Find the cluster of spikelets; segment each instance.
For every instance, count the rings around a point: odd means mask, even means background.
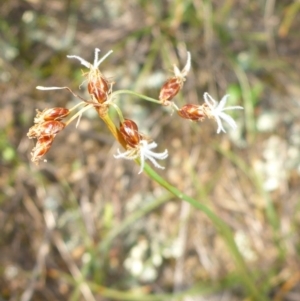
[[[60,132],[71,122],[78,117],[78,123],[81,116],[84,111],[90,108],[95,108],[100,117],[104,120],[108,113],[108,110],[111,105],[117,110],[120,118],[120,125],[116,137],[125,149],[125,153],[118,150],[118,153],[113,157],[134,160],[138,159],[141,166],[139,173],[143,171],[146,158],[153,163],[155,167],[164,169],[157,161],[167,158],[168,154],[167,149],[163,152],[159,153],[152,151],[158,145],[140,132],[136,123],[132,120],[128,119],[124,119],[121,111],[113,101],[113,82],[107,79],[99,70],[99,66],[113,51],[108,52],[103,58],[99,59],[99,54],[100,50],[96,48],[93,65],[80,57],[72,55],[67,57],[79,60],[79,62],[90,70],[83,75],[86,77],[87,87],[90,99],[86,100],[77,95],[67,87],[44,87],[38,86],[37,89],[42,90],[46,90],[67,89],[83,101],[71,109],[56,107],[45,110],[41,112],[37,110],[37,114],[34,120],[34,125],[29,130],[28,137],[37,139],[36,145],[33,149],[31,154],[33,162],[38,163],[49,150],[56,135]],[[234,120],[227,114],[223,111],[235,109],[244,109],[238,106],[225,107],[228,95],[225,95],[219,103],[212,98],[208,93],[204,93],[204,103],[200,105],[196,104],[186,104],[179,109],[173,101],[173,99],[182,88],[191,67],[191,56],[188,51],[186,66],[181,70],[174,64],[174,75],[165,82],[160,91],[157,103],[166,106],[172,106],[180,117],[193,121],[202,121],[207,118],[216,120],[218,126],[217,133],[226,132],[221,121],[225,121],[234,130],[237,126]],[[82,105],[83,107],[66,122],[62,122],[73,110]]]

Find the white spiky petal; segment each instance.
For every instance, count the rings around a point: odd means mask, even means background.
[[[156,161],[157,159],[162,160],[168,157],[168,152],[166,149],[164,152],[160,153],[156,153],[152,151],[151,150],[157,147],[157,144],[154,142],[149,143],[145,140],[141,140],[139,144],[135,147],[137,148],[132,148],[122,153],[121,153],[119,149],[117,150],[118,154],[113,156],[116,158],[122,158],[130,160],[138,159],[139,157],[140,161],[140,167],[139,174],[143,171],[145,162],[146,158],[147,159],[151,161],[155,167],[162,169],[164,169],[164,167],[162,166]]]
[[[100,50],[99,48],[95,48],[95,52],[93,65],[84,59],[78,56],[74,55],[67,55],[68,58],[73,58],[79,60],[81,64],[90,69],[97,69],[102,62],[114,51],[111,50],[105,55],[100,59],[99,58],[99,54]]]
[[[215,100],[206,92],[205,94],[204,92],[204,98],[205,102],[209,108],[209,112],[211,116],[215,119],[218,125],[217,133],[219,134],[222,130],[222,132],[227,133],[226,132],[222,124],[222,120],[228,123],[228,124],[232,129],[236,129],[237,125],[233,118],[223,111],[230,110],[243,109],[243,107],[239,106],[230,106],[225,108],[226,102],[229,95],[225,95],[221,100],[219,103]]]

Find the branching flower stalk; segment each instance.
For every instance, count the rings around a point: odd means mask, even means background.
[[[96,47],[93,64],[78,56],[74,55],[67,55],[68,58],[79,60],[82,65],[90,70],[82,74],[87,78],[82,82],[87,82],[87,89],[91,98],[87,100],[75,93],[68,87],[46,87],[38,86],[37,89],[42,90],[56,90],[67,89],[76,97],[83,101],[69,110],[65,108],[54,108],[46,109],[42,112],[38,111],[34,121],[35,125],[28,131],[28,138],[37,138],[37,144],[32,153],[32,161],[38,163],[45,154],[49,151],[56,136],[61,131],[74,120],[78,117],[77,126],[79,122],[82,114],[86,110],[93,107],[97,112],[99,116],[110,130],[115,138],[126,149],[122,154],[119,150],[115,157],[138,161],[141,166],[139,173],[143,171],[144,164],[146,159],[150,161],[158,168],[165,169],[156,160],[165,160],[168,156],[168,151],[166,150],[161,153],[154,152],[153,149],[157,147],[156,143],[138,131],[138,127],[135,122],[129,119],[125,119],[119,107],[114,102],[117,95],[124,94],[132,94],[145,100],[165,106],[170,106],[175,109],[180,117],[192,121],[202,121],[207,118],[216,120],[218,126],[217,133],[226,132],[221,121],[225,121],[234,130],[237,126],[234,120],[227,114],[223,111],[227,110],[244,109],[238,106],[224,108],[228,95],[224,96],[219,103],[212,98],[208,93],[204,93],[204,97],[205,103],[201,105],[195,104],[187,104],[179,109],[173,100],[182,88],[191,67],[191,54],[187,51],[187,60],[185,65],[181,71],[175,64],[174,67],[174,76],[171,77],[163,84],[157,100],[147,96],[138,94],[133,91],[127,90],[123,90],[113,91],[113,83],[104,76],[99,69],[100,64],[113,52],[109,51],[103,58],[99,59],[100,50]],[[120,130],[113,124],[109,117],[108,112],[110,105],[117,111],[120,121]],[[127,132],[123,130],[130,124],[136,128],[135,136],[139,138],[135,140],[135,145],[128,143]],[[74,115],[66,122],[62,122],[76,107],[83,105],[82,109]]]
[[[219,103],[211,97],[208,93],[204,93],[204,104],[186,104],[179,109],[173,100],[182,88],[191,67],[191,54],[187,52],[187,61],[182,71],[174,64],[174,76],[170,77],[163,85],[157,99],[128,90],[121,90],[113,91],[113,82],[109,81],[100,71],[98,67],[113,51],[108,52],[103,58],[99,59],[100,50],[96,47],[93,65],[79,56],[71,55],[67,58],[76,59],[90,71],[84,73],[90,98],[86,100],[67,87],[36,87],[40,90],[57,90],[66,89],[82,101],[71,109],[61,108],[53,108],[37,111],[37,115],[34,120],[35,125],[29,129],[28,138],[37,138],[37,143],[31,153],[33,162],[38,163],[51,147],[55,136],[59,133],[75,119],[79,120],[83,112],[91,108],[95,109],[116,140],[120,143],[125,150],[124,152],[119,151],[114,157],[118,159],[122,158],[137,161],[140,165],[139,173],[145,172],[151,178],[178,198],[191,204],[194,208],[203,212],[211,221],[223,237],[242,277],[241,280],[251,296],[256,300],[266,300],[264,296],[255,286],[253,277],[249,272],[243,258],[236,245],[230,228],[211,210],[203,204],[181,192],[156,173],[145,161],[148,160],[156,167],[161,169],[165,168],[156,161],[168,158],[168,150],[158,153],[153,151],[157,144],[138,130],[138,126],[132,119],[124,118],[120,108],[113,101],[121,94],[130,94],[144,100],[165,106],[169,106],[176,110],[179,117],[195,122],[201,122],[207,119],[215,120],[218,126],[217,133],[226,132],[222,122],[226,123],[233,129],[237,128],[236,122],[224,111],[242,109],[240,106],[225,107],[228,95],[225,95]],[[120,124],[118,128],[111,119],[108,113],[110,106],[117,111],[120,120]],[[62,121],[80,106],[84,106],[67,121]]]

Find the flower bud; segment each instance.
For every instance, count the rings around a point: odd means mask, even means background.
[[[32,159],[31,157],[32,162],[36,162],[37,163],[49,150],[50,149],[54,139],[55,135],[50,135],[48,136],[44,136],[39,138],[36,145],[33,149],[31,153]]]
[[[35,123],[41,123],[45,121],[56,120],[60,120],[68,116],[70,112],[70,110],[66,108],[60,107],[56,107],[54,108],[46,109],[41,112],[37,110],[37,114],[34,120]]]
[[[120,128],[120,132],[123,138],[128,145],[132,147],[136,147],[139,143],[142,137],[140,133],[139,135],[137,124],[133,121],[128,119],[126,119],[121,123]]]
[[[201,106],[193,104],[187,104],[177,111],[177,112],[179,116],[185,119],[189,119],[193,121],[202,121],[206,116],[205,111],[203,106]]]
[[[63,122],[55,120],[49,120],[51,121],[46,121],[42,123],[35,124],[34,126],[29,129],[29,131],[27,135],[30,138],[39,138],[39,137],[55,135],[64,129],[65,125]]]
[[[87,86],[89,94],[93,96],[98,102],[99,103],[104,103],[107,99],[109,91],[109,84],[107,80],[103,77],[100,75],[98,75],[90,81],[88,82],[88,86]]]

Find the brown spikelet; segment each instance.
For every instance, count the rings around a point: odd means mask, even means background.
[[[136,147],[139,143],[142,137],[138,130],[137,124],[133,121],[128,119],[126,119],[121,123],[120,128],[120,132],[127,144],[132,147]]]
[[[206,107],[193,104],[187,104],[177,111],[177,112],[180,117],[194,121],[201,121],[205,119],[206,115],[205,110],[205,108]]]
[[[31,139],[32,138],[39,138],[39,137],[55,135],[64,129],[65,125],[63,122],[55,120],[51,120],[49,121],[44,121],[46,122],[36,124],[30,128],[28,134],[27,132],[27,136]]]
[[[61,107],[53,107],[55,108],[46,109],[41,112],[38,110],[37,109],[37,114],[34,120],[34,123],[40,123],[45,121],[56,120],[61,120],[69,115],[70,111],[69,109]]]
[[[171,78],[165,82],[160,91],[159,98],[159,100],[161,100],[163,104],[167,101],[168,101],[174,98],[178,93],[182,87],[183,83],[181,80],[176,77],[173,77]]]
[[[88,89],[89,94],[93,96],[97,101],[99,103],[103,103],[107,100],[108,96],[109,89],[109,85],[108,81],[104,78],[100,76],[97,79],[89,82],[87,87]]]
[[[48,136],[44,136],[39,138],[36,145],[33,149],[31,153],[31,158],[32,162],[38,163],[44,155],[48,152],[51,147],[52,144],[55,137],[55,135],[50,135]]]
[[[159,98],[160,102],[161,101],[162,105],[170,105],[171,103],[170,101],[175,97],[182,88],[187,76],[191,66],[191,57],[190,52],[187,52],[187,60],[186,64],[182,70],[180,71],[178,67],[174,64],[174,76],[170,78],[165,82],[160,91]]]

